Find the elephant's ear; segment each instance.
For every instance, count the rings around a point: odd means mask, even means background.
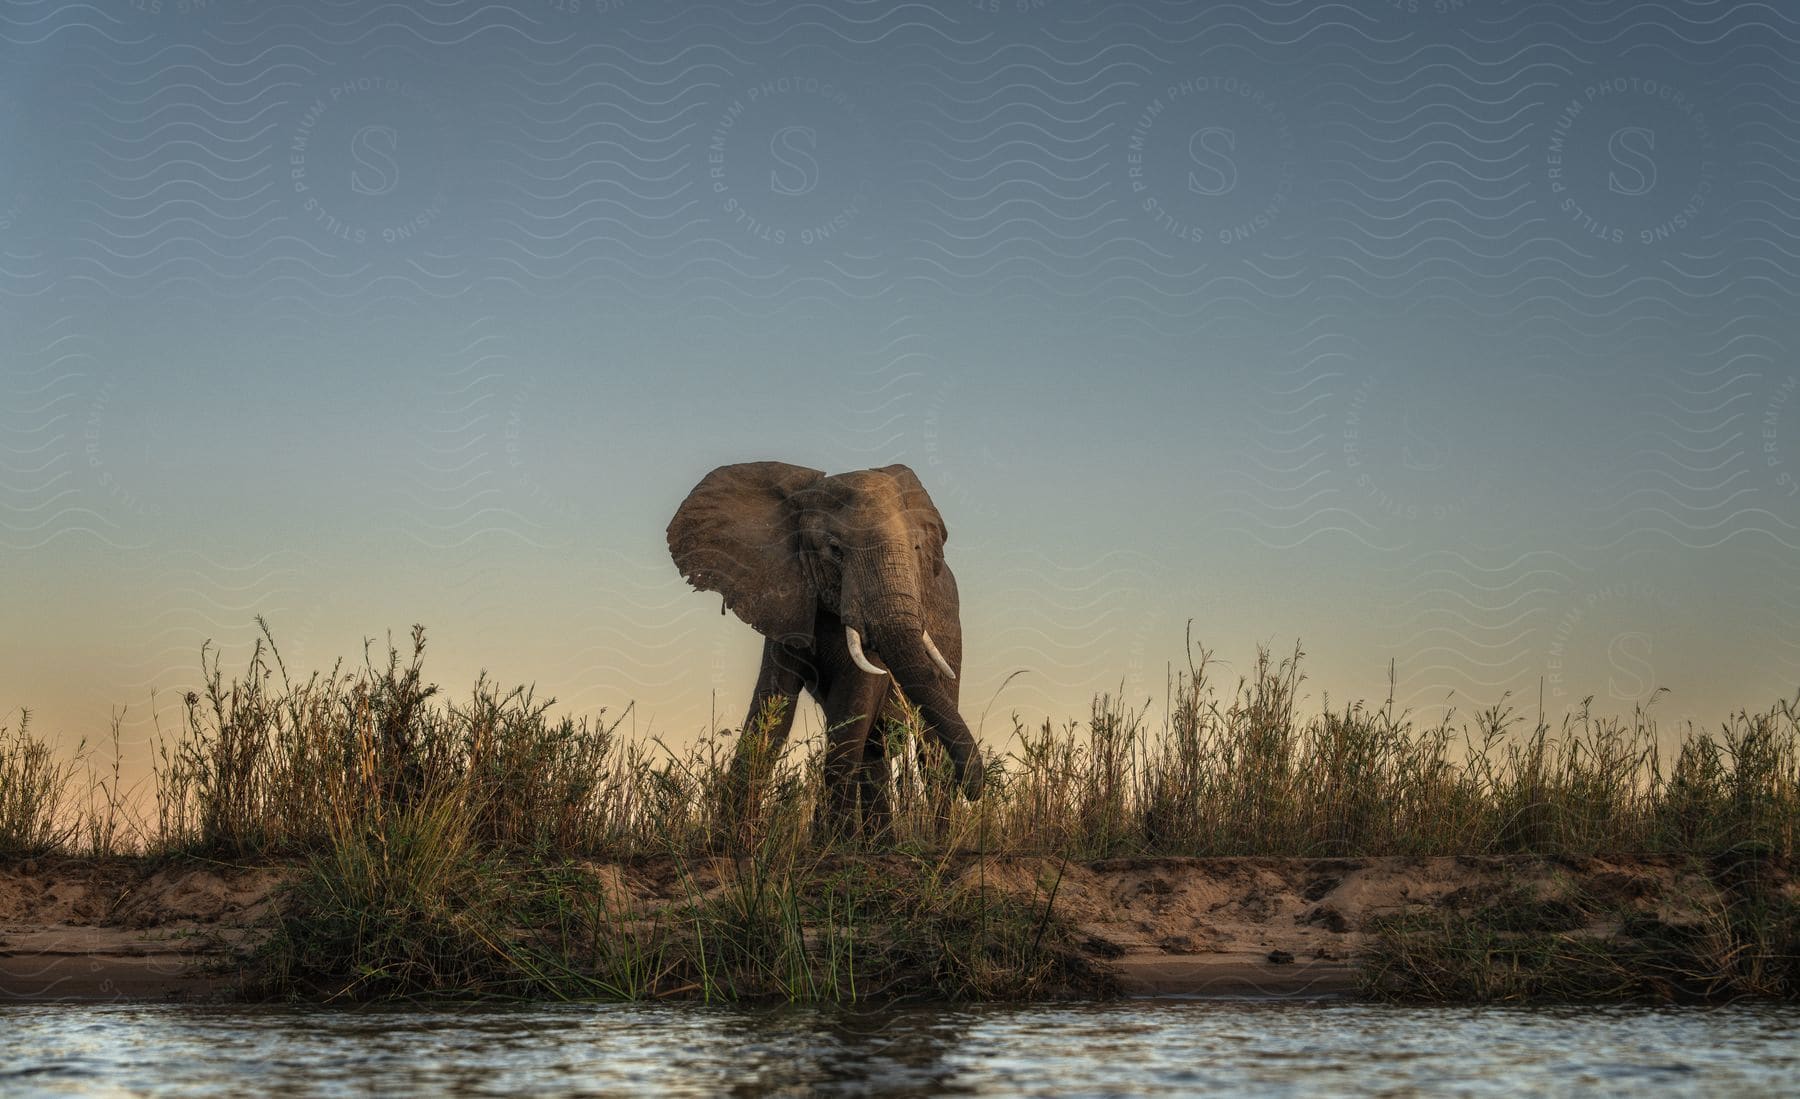
[[[913,528],[920,533],[921,551],[933,575],[941,574],[944,564],[944,545],[947,540],[947,528],[941,515],[917,476],[910,468],[902,464],[895,464],[880,469],[899,483],[902,490],[903,507]]]
[[[821,471],[773,461],[737,464],[717,468],[702,479],[679,507],[666,531],[670,552],[679,571],[697,589],[721,593],[727,607],[766,637],[810,645],[817,597],[809,581],[796,542],[797,534],[786,498],[825,476]]]

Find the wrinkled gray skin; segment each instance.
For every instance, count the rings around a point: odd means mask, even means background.
[[[827,732],[825,768],[828,824],[842,831],[855,830],[860,805],[862,830],[877,835],[888,826],[887,763],[876,722],[893,710],[895,686],[915,705],[952,762],[958,784],[968,799],[980,797],[983,765],[972,733],[958,710],[958,682],[939,670],[921,640],[927,630],[954,673],[961,674],[962,643],[956,582],[942,555],[947,528],[918,478],[904,464],[834,475],[777,461],[721,466],[702,479],[679,508],[666,531],[672,556],[681,573],[698,589],[721,593],[726,606],[765,637],[762,663],[746,723],[749,728],[772,698],[785,701],[785,711],[769,735],[777,753],[789,732],[799,691],[804,688],[824,709]],[[844,625],[857,628],[868,660],[891,674],[870,674],[854,665]]]

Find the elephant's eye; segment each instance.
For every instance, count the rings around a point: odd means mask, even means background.
[[[833,558],[837,560],[842,560],[844,553],[843,547],[840,541],[834,536],[828,535],[825,538],[826,549]]]

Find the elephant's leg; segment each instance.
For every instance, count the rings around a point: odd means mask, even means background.
[[[771,640],[766,640],[757,683],[734,753],[722,807],[726,822],[735,831],[758,815],[755,811],[793,724],[799,691],[812,670],[804,657]]]
[[[792,727],[798,695],[812,668],[804,655],[792,651],[772,640],[765,640],[762,662],[749,710],[742,727],[743,732],[761,731],[770,751],[778,755]],[[781,703],[781,710],[772,721],[764,721],[771,703]]]
[[[858,822],[858,798],[864,757],[881,691],[885,686],[883,679],[858,672],[838,676],[825,689],[824,710],[827,724],[824,769],[825,794],[818,823],[822,835],[831,838],[847,837],[856,830]]]
[[[891,773],[886,741],[889,725],[896,711],[892,701],[896,694],[889,680],[880,681],[872,711],[876,715],[866,736],[857,784],[861,807],[862,832],[868,839],[879,841],[885,839],[891,826],[892,812],[890,797]]]

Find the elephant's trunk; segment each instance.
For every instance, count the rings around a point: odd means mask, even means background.
[[[886,638],[878,643],[895,681],[906,695],[919,709],[925,723],[944,747],[951,758],[958,783],[970,801],[979,798],[985,781],[981,754],[971,731],[958,712],[955,703],[944,688],[944,681],[924,648],[918,635],[914,634],[910,639]]]
[[[984,770],[980,750],[950,691],[954,674],[927,634],[920,591],[919,569],[908,541],[898,541],[884,551],[870,554],[869,567],[854,584],[862,614],[852,614],[846,625],[862,629],[862,638],[874,651],[909,700],[918,707],[927,726],[951,758],[958,783],[969,800],[977,800],[983,788]]]
[[[950,756],[959,786],[970,801],[979,798],[984,785],[984,768],[979,748],[970,729],[959,713],[955,701],[946,688],[946,681],[923,642],[923,626],[903,620],[897,624],[888,620],[873,634],[872,641],[898,686],[920,711],[925,724]]]

